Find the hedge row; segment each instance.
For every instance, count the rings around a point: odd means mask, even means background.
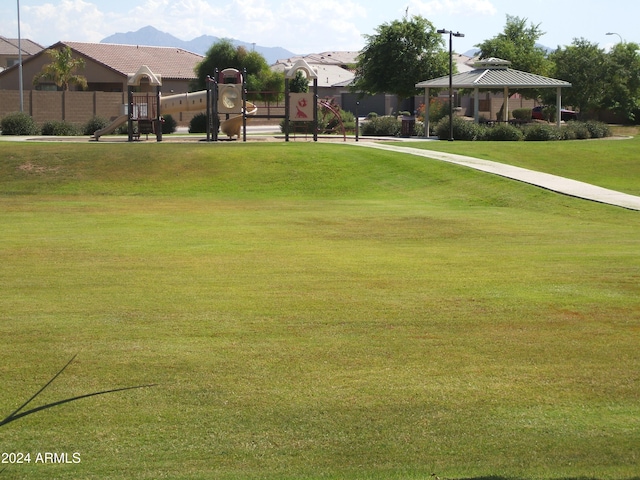
[[[569,140],[579,139],[600,138],[611,136],[611,130],[607,124],[593,121],[581,122],[575,121],[567,122],[558,129],[555,125],[544,123],[530,123],[517,126],[503,123],[492,126],[484,124],[476,124],[462,118],[453,116],[453,136],[455,140],[486,141],[518,141],[523,140],[532,141]],[[394,116],[377,116],[371,115],[361,127],[361,135],[366,136],[400,136],[402,128],[402,121]],[[449,117],[445,116],[435,124],[434,133],[441,139],[449,139]],[[424,124],[416,121],[411,135],[420,136],[424,135]]]
[[[6,115],[0,122],[0,128],[2,135],[31,135],[64,136],[93,135],[96,131],[105,127],[110,123],[107,119],[96,117],[92,118],[83,125],[78,125],[63,121],[47,121],[40,127],[35,123],[31,116],[25,113],[17,112]],[[169,115],[165,115],[162,127],[164,133],[172,133],[176,131],[177,122]]]
[[[493,141],[517,141],[521,140],[532,141],[573,140],[578,139],[601,138],[611,136],[611,131],[608,125],[601,122],[589,121],[585,122],[573,121],[565,123],[559,128],[555,125],[544,123],[533,123],[516,126],[509,124],[500,124],[492,126],[470,122],[459,117],[454,117],[453,126],[453,139],[462,140],[480,141],[484,140]],[[449,117],[445,117],[435,125],[435,133],[441,139],[449,139]]]

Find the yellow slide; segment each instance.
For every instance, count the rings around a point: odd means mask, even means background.
[[[221,131],[227,135],[230,138],[236,137],[239,138],[243,124],[243,115],[237,115],[221,123]],[[247,101],[247,115],[252,115],[256,114],[257,110],[257,106]]]
[[[128,121],[128,115],[125,114],[118,117],[110,124],[102,129],[96,131],[93,135],[96,141],[100,139],[98,138],[103,135],[109,134],[116,130],[120,126]]]

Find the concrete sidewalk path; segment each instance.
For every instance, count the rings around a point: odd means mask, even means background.
[[[408,147],[382,144],[370,142],[359,142],[353,145],[415,155],[456,164],[523,182],[570,196],[640,211],[640,197],[611,190],[583,182],[500,163],[466,156]]]

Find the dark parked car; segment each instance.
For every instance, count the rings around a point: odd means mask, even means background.
[[[577,120],[577,113],[574,111],[566,109],[561,109],[561,120],[564,121]],[[532,109],[532,119],[544,120],[543,113],[543,109],[548,107],[546,106],[537,106]]]

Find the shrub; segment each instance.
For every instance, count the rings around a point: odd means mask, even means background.
[[[2,135],[35,135],[39,133],[39,129],[32,118],[32,117],[25,113],[19,112],[7,114],[0,122],[0,128],[2,131]]]
[[[443,117],[448,117],[449,111],[449,101],[444,102],[436,99],[431,99],[430,102],[429,118],[430,122],[435,123],[439,122]]]
[[[171,134],[175,132],[177,128],[177,121],[169,114],[165,115],[163,115],[162,130],[162,134]],[[206,127],[206,122],[205,124],[205,129]]]
[[[207,125],[207,115],[204,113],[199,113],[192,118],[189,124],[189,133],[206,133]]]
[[[517,108],[519,109],[514,109],[511,113],[513,118],[517,120],[529,121],[532,117],[532,109],[530,108]]]
[[[125,122],[116,129],[114,133],[117,134],[124,134],[124,135],[128,134],[128,122]],[[135,121],[133,124],[133,130],[135,134],[137,131],[137,124]]]
[[[499,141],[520,141],[524,139],[524,135],[521,129],[512,125],[503,123],[491,127],[487,127],[485,134],[483,137],[484,140]]]
[[[93,135],[97,131],[109,125],[109,121],[105,118],[101,117],[94,117],[87,121],[84,125],[82,129],[83,131],[83,135]]]
[[[412,134],[413,136],[417,136],[421,137],[425,135],[425,126],[424,122],[417,120],[414,125],[414,128]]]
[[[363,136],[398,136],[401,130],[401,121],[393,116],[382,116],[378,117],[374,117],[363,123],[361,127],[361,132]]]
[[[612,134],[611,130],[608,124],[602,122],[592,121],[583,122],[590,134],[591,138],[603,138],[611,136]]]
[[[483,125],[477,124],[459,117],[455,116],[453,118],[453,137],[457,140],[465,140],[470,141],[483,139],[485,135],[487,127]],[[442,118],[436,125],[434,130],[436,134],[441,140],[445,140],[449,139],[449,116]]]
[[[548,124],[541,123],[528,125],[524,128],[524,139],[527,141],[547,141],[558,140],[561,138],[559,129],[556,126]]]
[[[340,109],[339,113],[344,127],[346,132],[354,132],[356,123],[355,115],[351,112]],[[326,127],[327,130],[332,130],[339,127],[337,120],[336,118],[330,119]],[[342,133],[341,131],[337,133]]]
[[[562,141],[563,140],[588,139],[592,137],[587,127],[584,122],[571,121],[561,126],[560,133]]]
[[[48,136],[75,136],[80,134],[80,130],[74,125],[65,121],[57,121],[49,121],[44,123],[41,128],[41,134]]]

